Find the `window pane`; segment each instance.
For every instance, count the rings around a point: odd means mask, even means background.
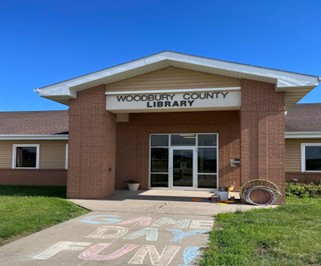
[[[198,173],[217,173],[217,165],[216,152],[216,148],[198,148]]]
[[[16,150],[16,167],[36,167],[36,154],[37,148],[35,147],[17,147]]]
[[[151,172],[168,172],[168,149],[166,148],[152,148],[151,151]]]
[[[196,142],[196,134],[183,134],[179,135],[171,135],[171,146],[195,146]]]
[[[198,175],[198,188],[216,188],[217,186],[217,179],[216,175]]]
[[[168,174],[151,174],[151,187],[168,187]]]
[[[321,146],[306,146],[305,148],[306,158],[306,170],[315,171],[321,171]]]
[[[173,186],[189,187],[193,186],[193,150],[173,150]]]
[[[151,135],[151,146],[168,146],[168,135]]]
[[[199,134],[198,137],[198,146],[216,146],[217,144],[216,134]]]

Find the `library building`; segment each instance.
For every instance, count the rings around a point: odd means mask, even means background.
[[[115,189],[125,189],[127,180],[135,180],[140,183],[140,189],[185,190],[200,190],[215,191],[233,184],[236,192],[247,182],[253,180],[265,180],[276,185],[283,196],[286,182],[314,182],[321,179],[321,104],[297,104],[301,99],[320,83],[320,77],[316,76],[207,58],[167,51],[36,89],[39,96],[68,106],[68,111],[0,112],[0,184],[39,185],[67,185],[67,198],[102,199],[113,194]]]

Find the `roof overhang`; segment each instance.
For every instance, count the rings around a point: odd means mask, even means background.
[[[0,140],[68,140],[69,136],[68,134],[59,134],[55,135],[45,134],[0,134]]]
[[[285,132],[285,138],[288,139],[314,139],[321,138],[321,132]]]
[[[66,140],[70,139],[68,134],[57,135],[31,134],[0,134],[0,140]],[[285,132],[285,139],[314,139],[321,138],[321,132]]]
[[[212,74],[226,76],[239,79],[248,79],[275,84],[277,91],[284,91],[286,95],[286,106],[294,104],[298,101],[311,90],[319,84],[320,80],[319,76],[314,76],[272,69],[230,62],[183,54],[170,51],[165,51],[160,53],[126,63],[102,70],[37,89],[36,90],[40,96],[68,105],[68,100],[77,97],[77,92],[86,89],[103,84],[108,84],[158,70],[168,67],[173,67],[180,68]]]

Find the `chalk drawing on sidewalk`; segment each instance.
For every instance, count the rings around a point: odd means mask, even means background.
[[[210,220],[192,220],[190,227],[192,229],[200,229],[211,230],[214,224],[214,222]]]
[[[90,247],[81,253],[79,256],[80,259],[92,261],[108,261],[117,259],[123,256],[138,247],[138,245],[132,244],[127,244],[123,246],[123,247],[112,253],[107,255],[100,255],[99,253],[111,245],[112,244],[106,243],[99,243],[95,245]]]
[[[118,226],[103,226],[101,227],[100,227],[94,232],[87,236],[87,238],[102,239],[114,239],[119,238],[127,234],[127,233],[129,229],[124,227]]]
[[[150,227],[146,227],[138,231],[136,231],[124,237],[123,239],[132,240],[139,238],[146,235],[146,241],[157,241],[158,237],[158,229],[156,228]]]
[[[140,264],[157,265],[169,265],[176,256],[175,262],[178,261],[179,266],[192,266],[196,258],[201,254],[200,247],[195,245],[186,247],[186,245],[194,242],[193,236],[202,234],[207,234],[213,227],[213,220],[174,219],[169,217],[163,217],[155,219],[155,222],[151,216],[143,216],[127,219],[122,219],[119,215],[99,214],[84,217],[80,222],[90,224],[89,228],[94,228],[94,232],[82,237],[92,240],[100,240],[100,243],[64,241],[58,242],[32,259],[47,260],[60,253],[62,257],[69,252],[73,256],[72,251],[78,251],[76,258],[86,261],[110,261],[122,258],[121,260],[127,260],[123,263],[142,265]],[[124,243],[120,249],[117,244],[117,251],[115,247],[116,240],[130,240]],[[145,241],[152,241],[154,245],[150,245]],[[163,234],[160,242],[157,242],[161,234]],[[135,243],[138,238],[141,244]],[[176,243],[172,245],[165,245],[168,243]],[[185,246],[184,250],[182,245]]]
[[[118,215],[112,215],[98,214],[100,215],[95,215],[84,218],[86,219],[81,220],[81,222],[93,224],[114,224],[122,221]]]
[[[91,245],[93,243],[83,242],[79,242],[65,241],[62,241],[58,242],[54,245],[40,254],[32,258],[36,259],[40,259],[43,260],[48,259],[52,257],[62,251],[77,251],[82,250],[87,246]]]
[[[159,227],[165,225],[171,225],[176,228],[183,228],[181,229],[187,228],[190,222],[190,219],[176,220],[175,220],[171,218],[166,217],[162,217],[152,224],[152,226]]]
[[[205,230],[196,230],[184,232],[183,230],[179,229],[168,229],[174,236],[171,240],[171,242],[181,242],[185,237],[194,236],[192,235],[202,234],[208,232]]]
[[[123,225],[134,224],[139,223],[140,226],[149,226],[152,220],[152,217],[144,216],[142,217],[134,218],[129,220],[118,223],[119,225]]]
[[[144,245],[139,249],[131,260],[130,260],[128,264],[143,264],[145,259],[146,255],[149,254],[149,259],[152,265],[164,266],[169,265],[169,264],[175,256],[181,247],[177,246],[167,246],[163,249],[161,254],[159,254],[155,246],[153,245]]]
[[[177,265],[180,266],[192,266],[195,264],[190,264],[201,254],[200,247],[198,246],[189,246],[185,248],[183,254],[183,260],[184,264]]]

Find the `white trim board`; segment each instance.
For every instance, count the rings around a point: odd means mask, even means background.
[[[68,152],[69,154],[68,142],[65,147],[65,169],[68,170],[68,159],[69,155]]]
[[[70,139],[68,134],[56,135],[42,135],[34,134],[36,135],[28,134],[0,134],[0,140],[66,140]],[[321,138],[321,132],[285,132],[285,139],[292,139],[317,138]]]
[[[68,134],[64,134],[58,135],[60,134],[55,135],[51,135],[33,134],[0,134],[0,140],[67,140],[69,139],[69,135]]]
[[[241,87],[224,87],[220,88],[202,88],[182,89],[171,89],[151,90],[146,90],[126,91],[106,91],[105,94],[108,95],[117,95],[136,94],[156,94],[175,93],[194,92],[206,92],[219,91],[217,92],[226,91],[237,91],[241,90]]]
[[[321,138],[321,132],[285,132],[285,139],[314,139]]]
[[[302,74],[274,69],[255,66],[225,61],[184,54],[170,51],[165,51],[150,56],[91,73],[41,88],[35,90],[40,96],[64,103],[69,99],[77,97],[77,92],[86,89],[94,87],[99,85],[112,83],[168,67],[175,67],[217,75],[227,76],[232,78],[243,79],[248,79],[271,83],[276,85],[276,90],[285,91],[295,91],[302,87],[306,93],[319,84],[320,78],[317,76]]]

